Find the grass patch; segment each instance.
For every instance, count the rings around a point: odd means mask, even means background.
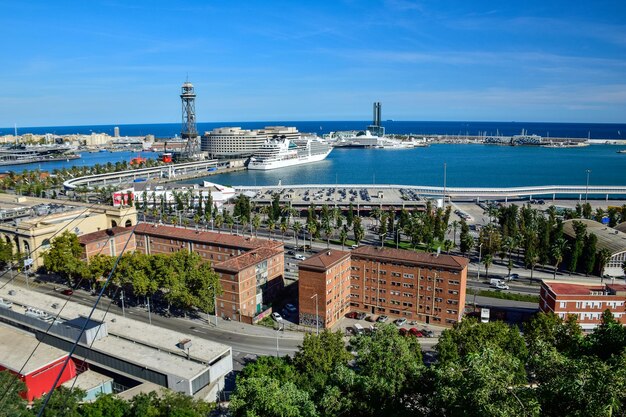
[[[275,320],[270,317],[272,316],[266,316],[255,324],[271,328],[273,329],[275,326]]]
[[[525,302],[539,303],[540,297],[537,295],[511,293],[499,291],[481,290],[477,290],[469,288],[467,290],[467,294],[493,298]]]
[[[351,246],[356,244],[356,241],[349,239],[348,238],[345,242],[344,247],[351,247]],[[339,246],[341,245],[341,241],[336,239],[331,239],[330,242],[332,244],[339,245]],[[325,239],[323,242],[326,243]]]

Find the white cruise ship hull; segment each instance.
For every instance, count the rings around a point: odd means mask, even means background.
[[[331,147],[326,153],[322,153],[313,155],[300,157],[285,159],[270,161],[259,161],[251,160],[248,165],[248,169],[253,170],[270,170],[305,164],[309,163],[318,162],[323,160],[329,155],[332,150]]]

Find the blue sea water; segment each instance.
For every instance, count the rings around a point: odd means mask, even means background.
[[[626,185],[626,154],[615,153],[624,146],[596,145],[580,148],[553,148],[442,144],[429,147],[401,150],[367,149],[336,149],[322,162],[270,171],[246,171],[206,177],[211,181],[231,185],[274,185],[280,181],[284,184],[322,183],[327,184],[341,183],[370,184],[443,185],[444,162],[447,167],[447,185],[451,187],[460,186],[511,186],[565,184],[577,185],[586,183],[586,169],[591,170],[590,185]],[[507,135],[520,133],[523,128],[530,134],[555,137],[582,137],[620,139],[626,135],[626,124],[521,123],[471,122],[384,122],[389,133],[472,135],[482,132]],[[363,129],[368,123],[359,121],[323,122],[257,122],[235,123],[199,123],[199,132],[222,126],[240,126],[244,128],[258,128],[269,125],[297,126],[300,131],[326,133],[330,131]],[[52,170],[63,166],[100,164],[124,160],[128,161],[137,154],[129,151],[113,153],[85,153],[77,160],[0,167],[0,171],[32,169]],[[180,131],[180,124],[120,125],[121,135],[140,135],[153,134],[158,137],[171,137]],[[112,134],[114,125],[106,126],[80,126],[25,128],[21,132],[69,134],[73,133],[106,132]],[[12,133],[12,129],[0,129],[0,134]],[[142,157],[156,157],[155,153],[144,153]]]
[[[512,122],[475,122],[453,121],[385,121],[381,123],[386,129],[387,133],[406,134],[478,135],[482,133],[508,135],[518,134],[524,129],[530,134],[535,134],[546,137],[587,138],[598,139],[626,139],[626,124],[572,123]],[[364,130],[370,121],[260,121],[258,122],[222,122],[198,123],[198,131],[202,133],[218,127],[231,126],[239,126],[246,129],[254,129],[272,125],[296,126],[301,132],[314,132],[321,134],[341,130]],[[152,134],[158,138],[173,137],[181,132],[181,126],[178,122],[165,124],[143,124],[119,125],[121,136],[141,136]],[[113,136],[113,129],[116,125],[93,125],[89,126],[23,127],[18,128],[18,133],[30,133],[39,134],[50,133],[62,135],[67,134],[89,134],[93,132],[107,133]],[[0,128],[0,135],[13,134],[13,127]]]
[[[428,147],[401,150],[337,148],[322,162],[268,171],[245,171],[217,175],[205,178],[210,181],[228,185],[275,185],[280,181],[284,184],[387,184],[443,186],[444,177],[444,162],[446,166],[446,185],[450,187],[506,187],[532,185],[580,185],[586,183],[586,170],[590,169],[590,185],[626,185],[626,154],[617,154],[617,149],[624,148],[607,145],[596,145],[580,148],[551,148],[461,144],[439,144]]]

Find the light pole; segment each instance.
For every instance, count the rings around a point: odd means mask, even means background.
[[[121,293],[121,300],[123,315],[125,318],[125,312],[124,295],[124,291],[122,288]]]
[[[284,323],[282,327],[280,323],[278,323],[278,327],[276,330],[276,357],[279,357],[279,342],[278,335],[280,331],[284,329]]]
[[[217,309],[217,301],[215,287],[210,286],[209,288],[213,289],[214,293],[213,299],[214,303],[215,324],[216,329],[218,327],[218,323],[217,316],[218,318]],[[210,321],[208,320],[207,320],[208,322]]]
[[[149,324],[152,325],[151,316],[150,300],[150,296],[148,296],[146,297],[147,301],[147,306],[148,312]]]
[[[477,274],[477,280],[480,280],[480,267],[481,259],[482,245],[482,241],[479,245],[479,255],[478,259]]]
[[[319,323],[318,304],[318,297],[317,293],[310,297],[311,299],[314,298],[315,298],[316,312],[316,335],[319,335]]]
[[[585,198],[585,203],[587,203],[588,194],[589,180],[590,175],[591,171],[592,170],[588,169],[584,172],[586,172],[586,181]]]

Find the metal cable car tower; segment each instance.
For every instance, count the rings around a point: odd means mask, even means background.
[[[200,150],[198,131],[197,133],[195,106],[195,95],[193,84],[187,81],[182,86],[181,92],[182,110],[182,123],[181,138],[187,140],[182,157],[187,159],[191,159],[197,156]]]

